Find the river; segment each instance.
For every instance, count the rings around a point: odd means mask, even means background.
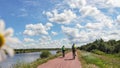
[[[0,68],[12,68],[12,64],[13,65],[17,63],[24,63],[22,62],[27,63],[29,63],[34,61],[39,58],[40,58],[40,56],[41,52],[33,52],[31,53],[26,53],[14,54],[16,55],[12,58],[7,58],[5,61],[1,62],[0,63]],[[56,51],[50,51],[54,56],[56,53]]]

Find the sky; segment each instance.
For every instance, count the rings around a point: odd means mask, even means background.
[[[65,45],[65,47],[72,47],[70,46],[74,43],[77,45],[75,46],[79,46],[92,42],[97,39],[101,39],[101,38],[106,41],[113,39],[116,40],[120,40],[120,0],[0,0],[0,21],[4,22],[6,26],[6,28],[11,28],[14,30],[13,37],[17,39],[13,40],[17,43],[15,44],[9,45],[10,47],[17,48],[59,48]]]

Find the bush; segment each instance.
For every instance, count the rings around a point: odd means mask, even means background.
[[[50,56],[52,54],[50,52],[46,50],[47,51],[42,51],[41,55],[39,56],[42,58],[46,58]]]
[[[92,52],[99,55],[104,55],[105,53],[96,49],[91,51]]]

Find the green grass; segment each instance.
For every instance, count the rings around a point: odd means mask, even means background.
[[[99,50],[95,49],[96,50],[92,50],[91,52],[99,55],[104,55],[105,53]]]
[[[78,52],[78,57],[81,63],[82,68],[99,68],[94,64],[93,64],[86,62],[86,60],[82,58],[88,54],[89,56],[88,52],[86,55],[85,51],[83,54],[83,51],[79,51],[78,49],[77,54]]]
[[[105,66],[104,62],[90,53],[88,53],[85,55],[81,57],[89,64],[94,64],[99,67],[102,68],[106,67]]]
[[[103,54],[99,53],[101,54],[97,54],[100,52],[94,54],[94,53],[87,52],[83,51],[80,52],[81,57],[79,58],[83,59],[81,60],[85,62],[81,62],[83,66],[83,68],[88,68],[86,67],[91,68],[120,68],[120,57],[110,54],[104,54],[106,53]],[[94,66],[98,66],[96,67],[90,67],[88,66],[92,64]]]
[[[111,68],[120,68],[120,57],[118,57],[112,54],[106,54],[102,55],[94,55],[104,61],[106,64],[111,66]]]

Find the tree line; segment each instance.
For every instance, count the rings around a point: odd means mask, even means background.
[[[120,53],[120,40],[117,41],[115,40],[104,41],[103,39],[99,39],[97,40],[93,41],[95,42],[89,43],[80,47],[81,50],[85,50],[90,52],[94,50],[99,50],[108,54],[119,53]]]

